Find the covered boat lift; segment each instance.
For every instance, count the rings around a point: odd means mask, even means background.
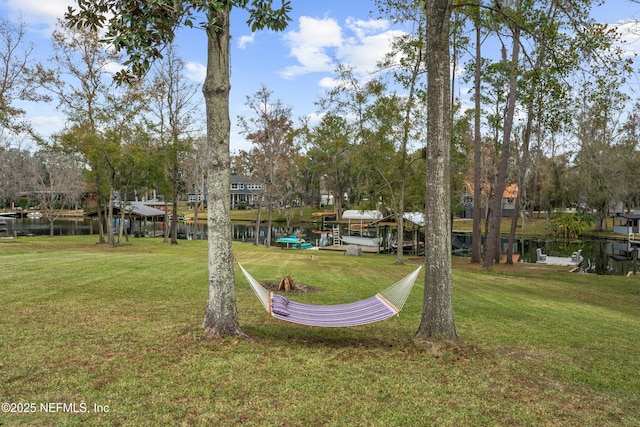
[[[156,237],[158,228],[156,226],[159,221],[162,225],[159,229],[164,234],[164,222],[167,212],[148,205],[144,202],[129,202],[125,207],[125,218],[130,223],[126,226],[127,234],[137,236],[145,236],[148,222],[153,224],[151,235]],[[119,205],[113,205],[113,220],[118,220],[123,216]],[[87,213],[87,216],[93,218],[98,217],[98,210]],[[106,208],[102,218],[107,218]],[[118,230],[116,224],[114,224],[114,230]]]

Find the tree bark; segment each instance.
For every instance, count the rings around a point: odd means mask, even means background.
[[[518,169],[517,183],[518,187],[514,214],[511,225],[507,253],[507,264],[513,264],[513,249],[518,220],[522,209],[522,205],[526,199],[525,196],[525,184],[526,174],[529,164],[529,150],[532,131],[534,111],[534,99],[536,86],[532,82],[529,94],[529,100],[527,106],[527,119],[523,139],[522,153]],[[536,69],[541,69],[542,54],[536,61]]]
[[[230,158],[229,147],[230,133],[229,100],[230,85],[229,74],[229,11],[217,13],[217,24],[221,28],[214,34],[208,34],[208,56],[207,73],[203,87],[207,120],[207,141],[209,157],[208,182],[208,288],[209,292],[203,325],[206,333],[214,338],[243,335],[239,325],[236,307],[235,280],[233,260],[229,194],[230,184]]]
[[[99,233],[99,239],[98,244],[105,244],[104,227],[104,201],[102,195],[101,186],[101,182],[99,176],[99,171],[95,171],[96,175],[95,181],[96,187],[97,209],[97,219],[99,227],[98,231]]]
[[[261,216],[263,204],[263,195],[261,192],[259,196],[259,201],[256,218],[256,221],[254,229],[254,245],[257,246],[260,244],[259,240],[260,234]]]
[[[500,227],[502,215],[502,207],[503,195],[506,185],[507,170],[510,151],[511,135],[516,104],[518,66],[520,43],[520,29],[516,27],[513,33],[513,47],[511,63],[510,82],[510,90],[507,103],[507,108],[504,123],[503,138],[500,163],[496,183],[493,204],[493,211],[489,226],[489,234],[487,240],[487,247],[483,267],[487,268],[500,261]]]
[[[401,153],[401,161],[399,174],[400,178],[400,186],[399,191],[397,216],[398,228],[397,230],[398,234],[397,244],[398,246],[396,264],[404,264],[403,254],[404,240],[404,209],[407,175],[407,146],[410,135],[411,115],[414,105],[415,89],[416,81],[420,71],[420,67],[422,63],[422,49],[420,48],[412,70],[410,85],[403,129]],[[415,246],[418,251],[420,239],[416,238]]]
[[[113,174],[114,173],[110,172],[111,176],[110,178],[109,191],[108,203],[107,212],[107,227],[106,225],[107,233],[107,243],[113,246],[115,245],[114,237],[113,224],[113,194],[114,190],[113,181]]]
[[[178,224],[178,217],[177,213],[178,199],[179,172],[179,166],[178,159],[174,157],[173,162],[173,175],[174,179],[172,191],[172,202],[171,231],[171,244],[178,244],[177,236]],[[175,150],[171,155],[177,157]],[[174,151],[176,143],[174,139]]]
[[[169,221],[168,214],[169,210],[168,206],[168,202],[165,200],[164,206],[163,225],[164,228],[163,233],[163,242],[168,244],[169,240],[169,236],[170,232],[169,225]]]
[[[452,4],[451,0],[425,0],[425,10],[427,18],[426,39],[427,52],[426,65],[428,76],[427,127],[427,162],[425,219],[426,223],[426,236],[432,240],[425,245],[425,288],[421,320],[416,339],[432,339],[440,337],[449,340],[458,340],[454,320],[452,302],[451,247],[450,215],[451,211],[450,194],[451,190],[450,177],[451,173],[450,157],[451,135],[451,108],[449,94],[450,85],[449,74],[450,69],[449,32]]]
[[[481,179],[482,144],[481,127],[481,68],[482,64],[481,51],[481,29],[480,16],[477,16],[476,28],[476,50],[474,83],[475,101],[474,124],[474,157],[473,200],[472,215],[473,221],[472,240],[471,263],[479,264],[481,261],[482,240],[481,231],[481,200],[482,196],[481,191],[482,186]],[[480,8],[478,8],[478,15],[480,14]]]

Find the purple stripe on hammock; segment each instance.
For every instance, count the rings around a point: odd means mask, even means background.
[[[289,315],[285,316],[273,313],[272,316],[281,320],[311,326],[336,327],[354,326],[367,324],[383,320],[393,316],[398,313],[376,296],[375,295],[374,297],[352,303],[336,305],[312,305],[289,301],[287,308]]]

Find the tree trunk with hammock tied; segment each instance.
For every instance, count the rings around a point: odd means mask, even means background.
[[[208,260],[209,277],[208,282],[209,293],[203,326],[207,334],[215,337],[243,335],[239,324],[236,307],[235,282],[230,214],[230,200],[228,194],[230,186],[230,170],[229,137],[230,133],[229,100],[230,83],[229,76],[229,11],[217,13],[217,22],[220,29],[214,35],[208,34],[208,65],[203,91],[205,100],[207,120],[207,143],[209,156],[208,183],[208,239],[209,243]]]
[[[428,79],[427,124],[427,152],[426,203],[425,214],[427,238],[432,240],[425,245],[425,284],[423,305],[420,325],[416,336],[416,340],[432,340],[438,338],[449,340],[458,340],[454,320],[452,302],[451,248],[450,213],[451,209],[450,196],[451,189],[450,182],[451,108],[449,94],[450,87],[449,74],[450,68],[449,45],[449,30],[452,4],[450,0],[425,0],[425,10],[427,18],[426,40],[427,50],[426,60]]]
[[[250,17],[247,23],[253,31],[266,28],[281,32],[287,27],[291,6],[289,1],[278,2],[278,7],[273,8],[273,0],[247,1],[173,0],[157,0],[145,2],[136,0],[77,0],[77,9],[70,6],[65,16],[69,26],[79,28],[86,27],[107,29],[104,41],[108,43],[117,51],[125,51],[128,57],[128,68],[115,74],[115,79],[123,83],[129,83],[144,76],[154,61],[161,58],[163,49],[174,40],[176,27],[194,27],[194,22],[206,18],[199,27],[207,32],[207,73],[203,87],[206,111],[207,128],[208,190],[208,264],[209,272],[208,287],[209,293],[203,324],[206,333],[213,337],[244,335],[239,326],[236,305],[234,267],[230,214],[230,160],[229,147],[230,133],[229,100],[230,85],[229,74],[229,49],[230,33],[229,16],[232,8],[246,9]]]

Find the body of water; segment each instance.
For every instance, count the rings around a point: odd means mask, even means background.
[[[48,236],[50,233],[50,226],[49,222],[41,218],[28,218],[0,217],[0,237],[27,234],[37,236]],[[66,218],[54,221],[54,235],[82,235],[91,234],[91,226],[95,226],[95,234],[98,231],[97,222],[88,218],[80,217],[74,217],[72,218]]]
[[[633,270],[632,249],[625,240],[591,239],[570,241],[532,237],[518,237],[514,247],[514,254],[519,262],[535,262],[537,257],[536,251],[539,247],[546,255],[556,257],[570,257],[572,253],[580,250],[583,257],[581,271],[599,274],[612,274],[623,275]],[[49,235],[49,223],[43,219],[0,217],[0,237],[7,237],[15,235]],[[274,245],[277,238],[294,234],[317,246],[329,244],[328,233],[315,230],[316,224],[300,224],[288,227],[280,223],[274,223],[271,232],[271,240]],[[98,234],[99,229],[97,219],[81,218],[65,218],[54,221],[54,236]],[[247,242],[254,242],[256,235],[255,224],[245,222],[232,224],[232,237],[234,241]],[[196,228],[192,223],[179,223],[178,232],[181,239],[206,239],[206,221],[201,221]],[[452,248],[454,255],[468,256],[471,248],[471,233],[457,233],[453,235]],[[147,236],[161,236],[163,232],[163,223],[148,224],[133,224],[134,232],[140,233],[139,227],[143,227]],[[257,231],[259,244],[264,244],[269,231],[266,224],[261,224]],[[508,241],[505,236],[501,242],[502,253],[506,253]]]

